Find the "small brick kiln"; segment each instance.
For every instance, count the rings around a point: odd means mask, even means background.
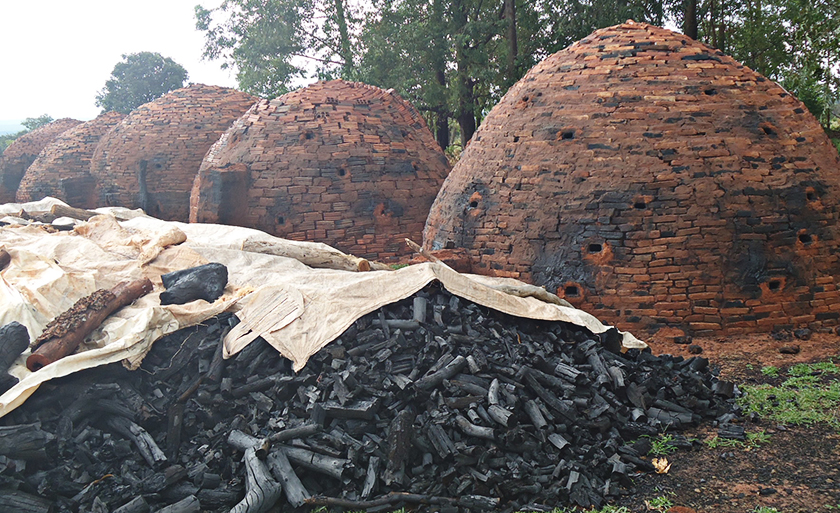
[[[19,184],[26,171],[46,146],[65,131],[81,123],[81,121],[68,118],[62,118],[32,131],[18,138],[10,145],[6,149],[0,157],[0,203],[14,202]]]
[[[62,200],[75,207],[82,208],[95,208],[99,206],[95,193],[95,182],[90,172],[91,159],[95,149],[101,138],[124,118],[123,114],[115,112],[107,112],[92,120],[80,124],[62,133],[46,146],[38,157],[27,170],[22,179],[18,188],[16,198],[18,202],[25,202],[39,200],[46,196],[51,196]]]
[[[430,206],[449,170],[446,159],[419,113],[395,93],[364,84],[336,80],[317,83],[274,99],[261,101],[233,125],[207,154],[196,181],[191,198],[191,221],[221,223],[256,228],[284,238],[324,242],[357,256],[386,260],[409,252],[402,240],[407,237],[419,242]]]
[[[808,325],[812,327],[838,324],[840,305],[837,221],[840,196],[840,158],[823,131],[804,105],[775,84],[713,48],[662,28],[630,22],[598,31],[536,65],[491,112],[443,186],[430,213],[425,232],[427,248],[462,247],[470,251],[473,272],[515,277],[541,284],[580,307],[625,329],[657,332],[664,338],[689,334],[732,334]]]
[[[91,173],[97,184],[97,202],[102,206],[119,206],[142,209],[150,215],[168,220],[187,221],[189,216],[189,194],[204,155],[210,147],[258,98],[229,88],[195,84],[171,92],[134,110],[100,140],[91,161]]]

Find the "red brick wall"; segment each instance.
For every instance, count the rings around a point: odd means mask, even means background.
[[[409,252],[402,240],[407,237],[419,242],[429,208],[449,169],[446,159],[422,118],[412,106],[393,93],[367,85],[337,80],[319,83],[269,101],[263,100],[237,121],[210,151],[202,164],[191,198],[191,221],[224,223],[256,228],[285,238],[323,242],[358,256],[386,260]]]
[[[472,254],[474,272],[515,277],[546,286],[580,307],[621,328],[638,331],[701,334],[737,333],[786,327],[835,325],[840,317],[840,263],[836,254],[840,167],[840,159],[822,129],[803,104],[775,84],[714,49],[673,32],[643,24],[628,23],[598,31],[537,65],[493,109],[443,186],[429,216],[425,232],[426,248],[464,247]]]
[[[126,116],[116,112],[109,112],[74,127],[61,134],[45,147],[41,153],[28,169],[21,180],[16,196],[17,202],[23,202],[39,200],[46,196],[50,196],[60,199],[77,208],[95,208],[100,206],[94,194],[95,182],[90,173],[91,158],[101,137],[122,120]]]
[[[46,146],[58,136],[67,130],[82,122],[77,120],[68,118],[62,118],[43,126],[16,139],[4,152],[0,158],[0,203],[14,202],[18,186],[26,171]]]
[[[187,221],[189,216],[189,196],[193,181],[206,152],[222,133],[258,99],[250,95],[228,88],[196,84],[171,92],[134,110],[100,140],[91,161],[91,173],[97,184],[97,202],[102,206],[122,206],[132,208],[142,208],[150,215],[168,220]]]

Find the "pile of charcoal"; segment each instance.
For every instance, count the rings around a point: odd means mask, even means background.
[[[130,372],[115,364],[82,372],[44,384],[25,404],[0,421],[0,509],[28,512],[165,512],[218,511],[259,512],[291,507],[391,511],[403,506],[440,511],[537,511],[570,504],[596,507],[628,491],[633,474],[655,470],[646,454],[653,436],[732,416],[733,384],[717,380],[705,359],[653,355],[647,350],[620,351],[620,336],[613,330],[597,336],[575,325],[510,317],[459,298],[434,283],[412,297],[360,318],[339,338],[317,353],[300,373],[292,373],[289,362],[259,338],[229,361],[221,358],[221,340],[237,319],[228,314],[158,340],[138,371]]]

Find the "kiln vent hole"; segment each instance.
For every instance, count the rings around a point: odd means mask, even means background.
[[[574,138],[575,132],[574,130],[566,130],[561,133],[561,139],[566,140],[570,140]]]
[[[647,205],[645,202],[641,201],[638,201],[634,203],[634,208],[638,210],[642,210],[646,209]]]
[[[346,175],[346,170],[342,168],[341,167],[338,171],[338,175],[343,177],[344,176]]]
[[[520,139],[520,137],[518,136],[514,136],[513,141],[514,143],[518,143]]]
[[[477,208],[478,206],[478,201],[477,201],[474,200],[469,203],[470,208]]]
[[[806,233],[800,233],[798,237],[799,241],[803,243],[804,244],[809,244],[812,242],[812,238],[810,234]]]
[[[314,134],[311,132],[306,132],[305,135],[305,139],[310,140],[314,137]]]
[[[768,289],[773,292],[779,291],[781,287],[781,282],[778,280],[771,280],[768,284]]]
[[[566,297],[578,297],[580,294],[578,287],[573,285],[569,285],[564,288],[564,293]]]
[[[285,223],[285,218],[282,216],[278,216],[277,219],[277,224],[280,225],[284,225]]]
[[[775,135],[775,132],[771,127],[767,126],[761,126],[762,129],[766,135]]]
[[[717,93],[716,89],[712,88],[704,90],[704,94],[709,95],[716,95]]]
[[[598,243],[590,243],[588,246],[588,251],[591,253],[600,253],[603,249],[603,248],[602,244]]]
[[[806,199],[809,201],[814,201],[816,198],[816,196],[814,192],[813,191],[809,191],[807,192],[806,193]]]

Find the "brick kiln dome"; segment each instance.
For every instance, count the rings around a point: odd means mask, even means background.
[[[19,184],[26,171],[35,160],[43,149],[58,136],[69,129],[81,123],[81,121],[68,118],[62,118],[32,131],[18,138],[10,145],[6,149],[0,157],[0,203],[14,202]]]
[[[449,170],[447,161],[423,119],[411,105],[392,92],[364,84],[335,80],[315,84],[269,101],[263,100],[237,121],[210,151],[202,164],[191,198],[191,221],[222,223],[257,228],[275,235],[292,239],[324,242],[347,252],[368,258],[387,259],[407,252],[403,239],[421,240],[424,223],[432,202]]]
[[[840,189],[840,158],[818,123],[800,102],[778,85],[710,47],[672,31],[630,22],[601,30],[544,60],[519,81],[491,112],[443,186],[430,213],[425,232],[427,248],[462,247],[471,252],[474,272],[517,277],[537,283],[624,329],[660,331],[660,335],[731,333],[807,325],[837,324],[840,308],[837,220]]]
[[[196,84],[171,92],[134,110],[100,140],[91,162],[91,173],[96,181],[98,202],[102,205],[141,208],[149,214],[168,220],[187,221],[189,216],[189,196],[194,178],[208,149],[258,98],[229,88]]]
[[[46,146],[38,157],[26,171],[17,190],[16,198],[18,202],[23,202],[39,200],[46,196],[51,196],[62,200],[73,206],[81,208],[95,208],[99,206],[95,193],[95,182],[90,172],[91,159],[95,149],[101,138],[124,118],[123,114],[115,112],[107,112],[92,120],[80,124],[62,133]]]

